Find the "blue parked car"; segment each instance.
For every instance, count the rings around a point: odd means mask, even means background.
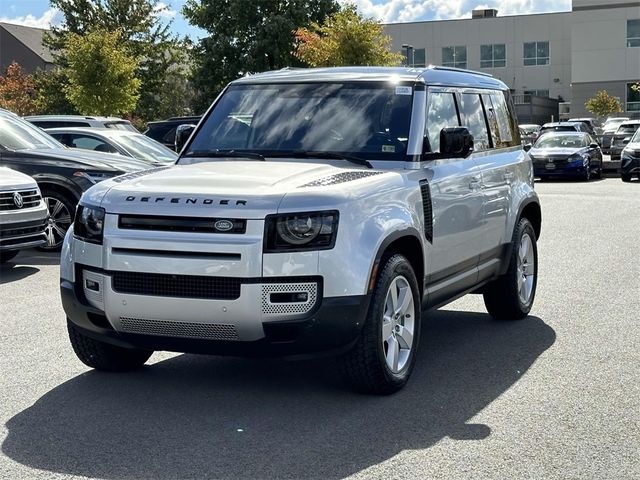
[[[575,177],[588,181],[594,176],[602,179],[603,169],[603,158],[601,149],[597,142],[589,133],[581,132],[568,132],[560,131],[543,134],[536,142],[529,151],[534,167],[534,175],[541,179],[553,177]]]

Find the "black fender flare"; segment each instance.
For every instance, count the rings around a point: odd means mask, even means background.
[[[381,243],[376,253],[369,277],[368,287],[367,292],[371,292],[375,283],[377,276],[379,265],[385,252],[392,243],[404,237],[412,237],[417,240],[421,247],[421,256],[423,260],[422,275],[423,278],[418,278],[419,284],[424,287],[424,265],[425,257],[424,252],[423,237],[420,231],[414,227],[407,227],[407,228],[390,233]]]
[[[539,201],[535,196],[527,198],[520,204],[516,218],[516,220],[514,223],[512,231],[511,239],[506,245],[503,252],[503,257],[501,263],[499,275],[504,275],[508,269],[511,256],[513,248],[513,236],[516,228],[522,216],[524,210],[528,205],[535,204],[537,205],[540,212],[540,217],[542,220],[542,214]],[[540,235],[539,231],[536,240]]]
[[[62,176],[47,174],[37,174],[32,176],[38,184],[41,190],[46,185],[52,185],[57,187],[62,188],[70,192],[73,196],[76,201],[79,201],[82,194],[82,190],[76,185],[73,182]]]

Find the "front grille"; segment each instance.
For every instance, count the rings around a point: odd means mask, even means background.
[[[45,239],[44,233],[46,222],[38,223],[30,222],[22,227],[15,228],[10,225],[4,228],[0,227],[0,245],[7,247],[14,245],[19,245],[26,244],[31,242],[40,241]]]
[[[185,232],[234,234],[244,234],[246,230],[246,220],[239,219],[193,217],[152,216],[136,215],[119,215],[118,228],[125,229],[156,231]]]
[[[221,324],[208,324],[183,322],[127,317],[120,317],[121,330],[128,333],[174,337],[215,340],[223,340],[230,341],[239,339],[235,325]]]
[[[159,274],[135,272],[113,272],[112,285],[115,292],[132,294],[168,297],[204,299],[225,300],[234,300],[240,297],[242,278]]]
[[[14,192],[15,191],[7,192],[0,192],[0,211],[24,209],[38,206],[41,200],[41,197],[37,190],[34,189],[30,190],[25,190]],[[18,206],[14,197],[17,192],[22,200],[22,206]]]
[[[557,166],[564,166],[568,164],[568,156],[559,156],[537,157],[532,159],[534,166],[543,167],[551,162]]]

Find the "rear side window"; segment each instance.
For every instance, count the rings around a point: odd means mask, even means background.
[[[474,151],[486,150],[490,148],[488,130],[480,95],[476,93],[463,93],[461,96],[461,112],[463,120],[463,126],[466,126],[471,134],[474,138]]]
[[[426,134],[429,144],[429,151],[434,152],[439,152],[440,140],[440,133],[443,128],[459,126],[459,120],[455,100],[454,93],[434,92],[429,91],[427,103]]]

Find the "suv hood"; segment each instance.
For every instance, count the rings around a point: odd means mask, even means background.
[[[71,168],[80,168],[90,170],[104,170],[111,171],[116,170],[122,172],[132,172],[152,168],[148,163],[135,159],[115,154],[95,152],[88,150],[65,148],[57,148],[53,149],[44,149],[26,150],[15,152],[27,157],[49,161],[53,160],[57,162],[62,161],[62,166],[67,166]]]
[[[0,167],[0,190],[35,189],[36,187],[36,181],[27,175],[5,167]]]
[[[379,172],[357,168],[341,168],[323,163],[302,162],[256,161],[218,161],[158,168],[144,172],[134,173],[103,182],[91,188],[84,196],[89,203],[99,203],[110,213],[142,213],[160,215],[202,216],[220,215],[231,218],[235,213],[245,218],[264,218],[265,212],[272,213],[276,211],[286,193],[298,192],[305,193],[306,185],[314,181],[331,179],[333,175],[353,171],[351,184],[366,186],[366,182],[385,176]],[[344,196],[346,180],[336,187],[318,185],[308,189],[310,193],[327,198]]]

